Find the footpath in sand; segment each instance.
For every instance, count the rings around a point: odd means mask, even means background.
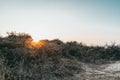
[[[83,65],[82,66],[82,70],[83,68],[84,72],[79,74],[75,74],[75,78],[73,79],[80,80],[120,80],[120,61],[118,61],[111,63],[102,65],[88,64],[79,62],[79,64]]]

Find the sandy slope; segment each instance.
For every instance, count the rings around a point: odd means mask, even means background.
[[[75,74],[75,78],[73,79],[78,80],[120,80],[120,62],[118,61],[119,62],[109,63],[111,64],[99,65],[92,64],[80,63],[80,62],[78,63],[82,65],[82,69],[86,70],[85,71],[85,72],[79,74]]]
[[[120,62],[114,62],[116,63],[109,64],[109,66],[104,69],[104,71],[111,72],[119,72],[120,70]]]

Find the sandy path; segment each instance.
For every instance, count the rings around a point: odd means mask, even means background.
[[[82,63],[80,62],[78,63],[82,65],[82,69],[86,70],[85,71],[84,73],[76,74],[75,75],[75,79],[78,80],[120,80],[120,62],[116,62],[109,64],[101,65],[97,65]]]

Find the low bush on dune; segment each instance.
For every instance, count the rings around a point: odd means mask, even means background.
[[[33,40],[31,36],[27,34],[23,33],[16,33],[12,32],[7,34],[9,35],[6,37],[0,37],[0,78],[4,80],[49,80],[63,80],[71,77],[74,76],[75,73],[82,72],[81,65],[77,62],[79,61],[89,63],[98,63],[102,64],[106,62],[104,61],[116,60],[120,60],[120,46],[118,45],[112,44],[114,45],[100,46],[88,46],[81,43],[75,42],[77,41],[71,42],[67,42],[65,43],[58,39],[52,40],[41,40],[37,42],[33,42]]]

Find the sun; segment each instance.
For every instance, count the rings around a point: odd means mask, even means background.
[[[36,38],[34,38],[32,42],[31,41],[30,45],[35,48],[39,48],[43,46],[44,45],[44,41],[43,43],[40,39]]]
[[[33,47],[37,47],[40,46],[39,42],[33,42],[35,41],[31,42],[31,44]]]
[[[39,42],[40,38],[38,37],[33,37],[33,42]]]

